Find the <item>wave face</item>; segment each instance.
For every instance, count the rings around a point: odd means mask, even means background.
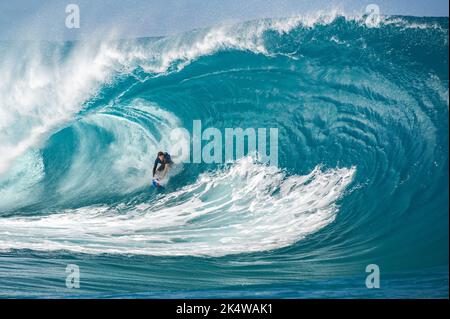
[[[375,29],[364,25],[364,19],[333,16],[311,18],[269,19],[197,30],[177,36],[118,41],[114,37],[67,43],[2,43],[0,50],[0,247],[0,295],[51,296],[67,263],[76,263],[91,280],[77,292],[82,296],[167,296],[166,289],[190,291],[187,296],[212,296],[220,288],[230,296],[248,296],[249,289],[268,296],[317,296],[448,297],[448,83],[448,18],[385,17]],[[179,164],[163,192],[151,188],[151,170],[156,152],[171,148],[170,132],[179,127],[192,131],[193,120],[201,120],[204,127],[227,128],[279,128],[278,167],[262,164],[251,154],[227,164]],[[374,293],[364,288],[365,266],[374,263],[379,265],[387,281],[392,280],[387,289]],[[22,271],[36,274],[31,285],[10,264],[17,264]],[[342,280],[342,285],[324,288],[327,279]],[[307,287],[298,284],[306,279]]]

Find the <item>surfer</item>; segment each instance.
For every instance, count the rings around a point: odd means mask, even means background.
[[[158,170],[159,175],[158,178],[160,180],[164,178],[169,170],[171,165],[173,164],[173,162],[170,155],[166,152],[159,151],[155,160],[153,170],[153,178],[155,178],[155,174]],[[158,164],[160,164],[158,168],[157,169]]]

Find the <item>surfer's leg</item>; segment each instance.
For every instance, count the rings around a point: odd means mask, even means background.
[[[170,168],[170,164],[165,164],[162,175],[161,174],[161,179],[163,179],[166,175]]]
[[[156,169],[155,174],[153,177],[155,179],[161,179],[162,172],[164,171],[164,164],[159,164],[158,168]]]

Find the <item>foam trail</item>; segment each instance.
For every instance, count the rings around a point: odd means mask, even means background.
[[[275,249],[290,245],[321,229],[333,221],[338,211],[336,203],[352,180],[355,168],[345,168],[323,171],[317,168],[306,176],[288,176],[281,170],[256,163],[248,157],[239,161],[227,169],[201,175],[197,182],[153,201],[130,208],[123,206],[112,208],[103,206],[82,208],[42,217],[0,218],[0,249],[66,250],[85,253],[112,253],[158,255],[193,255],[218,256]]]

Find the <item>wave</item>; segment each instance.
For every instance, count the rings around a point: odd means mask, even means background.
[[[328,14],[318,13],[286,19],[268,19],[235,25],[226,25],[209,29],[199,30],[178,36],[152,39],[148,41],[115,41],[115,32],[106,37],[102,35],[92,36],[91,40],[67,44],[32,42],[28,42],[11,45],[4,54],[0,68],[3,80],[0,84],[0,98],[2,102],[0,121],[1,135],[1,148],[0,173],[4,173],[15,159],[40,142],[48,138],[51,133],[66,125],[97,95],[102,86],[109,85],[119,74],[127,74],[139,68],[154,75],[181,69],[196,59],[219,51],[232,49],[268,55],[285,54],[295,57],[292,52],[277,52],[280,48],[272,48],[267,38],[271,31],[281,36],[295,30],[313,31],[319,27],[329,25],[341,20],[355,28],[366,28],[362,17],[343,16],[336,10]],[[393,26],[399,30],[406,28],[438,29],[445,35],[449,30],[435,22],[429,23],[410,21],[396,17],[383,17],[379,27]],[[337,35],[332,35],[331,41],[339,41]],[[19,52],[22,57],[19,64],[16,59]],[[361,45],[366,45],[363,40]]]
[[[318,241],[338,260],[375,251],[388,257],[397,247],[413,247],[413,240],[408,234],[418,229],[418,224],[447,219],[448,198],[443,195],[448,186],[448,19],[397,17],[384,17],[377,28],[366,27],[364,17],[349,17],[334,13],[284,19],[268,19],[197,30],[176,36],[115,41],[114,36],[86,41],[59,43],[38,42],[6,43],[1,52],[0,113],[0,249],[64,250],[86,253],[217,256],[272,250],[296,245],[316,233],[327,234],[328,242]],[[170,149],[169,133],[178,126],[189,130],[194,119],[219,129],[230,127],[277,127],[280,132],[279,168],[262,165],[251,158],[238,159],[229,167],[201,164],[180,165],[163,194],[150,188],[152,162],[157,151]],[[423,256],[431,243],[439,243],[438,251],[445,251],[442,239],[449,230],[438,225],[423,234],[425,239],[417,255]],[[427,216],[427,204],[432,198],[434,213]],[[434,257],[434,263],[442,263],[444,253]],[[409,256],[414,250],[410,248],[400,253]],[[381,244],[379,238],[390,238]]]

